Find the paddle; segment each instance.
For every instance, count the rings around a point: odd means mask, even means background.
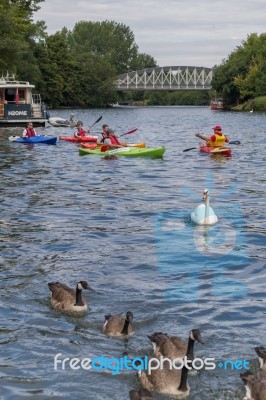
[[[242,143],[239,141],[231,141],[227,144],[233,144],[238,145]],[[185,152],[195,149],[197,149],[197,147],[191,147],[193,148],[189,148],[182,151]]]
[[[102,116],[101,116],[87,129],[90,129],[97,123],[102,119]]]
[[[125,135],[131,134],[137,131],[139,129],[137,128],[134,129],[123,134],[117,137],[121,137]]]

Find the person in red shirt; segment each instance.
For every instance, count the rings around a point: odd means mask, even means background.
[[[33,126],[33,123],[32,122],[28,122],[27,124],[27,128],[24,129],[22,133],[22,138],[25,139],[29,137],[36,136],[37,136],[37,133]]]
[[[208,137],[205,136],[200,134],[199,132],[195,133],[195,136],[201,138],[201,139],[206,141],[208,146],[213,147],[222,147],[226,144],[224,143],[229,143],[229,139],[222,133],[222,127],[218,125],[217,125],[212,129],[214,130],[214,134],[212,136]]]
[[[74,133],[74,137],[77,138],[83,137],[87,135],[85,134],[90,132],[90,130],[89,128],[86,130],[83,129],[83,123],[82,121],[78,121],[77,124],[77,132]]]

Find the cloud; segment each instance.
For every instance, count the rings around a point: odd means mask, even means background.
[[[46,0],[41,4],[41,8],[35,15],[35,20],[44,20],[49,34],[59,31],[64,27],[72,30],[76,23],[83,20],[98,22],[110,20],[127,25],[133,32],[140,52],[147,53],[154,57],[160,66],[175,65],[193,65],[211,67],[222,62],[242,41],[246,39],[248,34],[265,32],[265,19],[266,5],[264,0],[244,0],[240,2],[236,0],[170,0],[166,2],[159,0],[136,1],[122,0],[113,0],[81,1],[71,2],[63,0]]]

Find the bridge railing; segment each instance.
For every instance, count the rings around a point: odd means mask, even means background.
[[[119,76],[116,82],[117,90],[125,91],[128,90],[211,90],[212,72],[212,68],[187,66],[185,67],[158,67],[128,72]]]

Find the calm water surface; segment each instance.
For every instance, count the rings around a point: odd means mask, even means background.
[[[167,149],[163,159],[127,158],[108,159],[90,156],[80,157],[76,144],[59,141],[56,146],[39,145],[29,147],[7,141],[8,136],[19,133],[17,129],[0,129],[1,205],[0,230],[1,234],[0,363],[0,399],[54,399],[125,400],[131,388],[139,388],[135,371],[124,371],[114,376],[111,371],[73,370],[54,371],[54,357],[58,352],[64,357],[122,357],[125,352],[132,358],[150,354],[153,348],[146,335],[159,330],[187,338],[190,328],[200,328],[205,342],[204,346],[196,344],[197,357],[214,357],[216,361],[246,359],[254,369],[258,367],[254,346],[265,345],[265,169],[266,153],[264,145],[266,114],[214,112],[205,107],[157,107],[98,110],[73,110],[74,115],[88,127],[102,114],[103,118],[92,132],[100,132],[101,123],[107,123],[121,134],[138,126],[137,132],[125,138],[131,141],[145,141],[150,145],[164,144]],[[188,398],[194,400],[243,399],[244,389],[237,370],[226,370],[217,367],[214,371],[203,371],[189,378],[191,393]],[[48,281],[61,281],[73,287],[80,280],[87,280],[94,290],[85,293],[90,305],[90,311],[84,318],[58,313],[50,307]],[[196,130],[209,135],[215,124],[220,124],[231,140],[240,140],[242,145],[232,145],[232,158],[211,157],[194,150],[185,153],[181,150],[197,145]],[[105,314],[130,311],[134,313],[135,335],[126,340],[106,337],[101,332]],[[211,204],[220,220],[214,227],[197,228],[190,222],[189,215],[201,201],[202,191],[206,187],[211,191]],[[72,129],[47,127],[37,129],[49,135],[72,134]],[[70,111],[51,111],[52,116],[69,117]],[[172,396],[154,395],[155,399],[170,399]]]

